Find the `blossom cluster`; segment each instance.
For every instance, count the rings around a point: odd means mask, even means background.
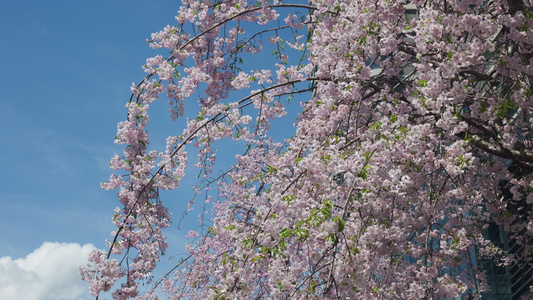
[[[93,253],[90,266],[82,271],[95,296],[110,289],[115,282],[124,282],[112,295],[117,299],[156,297],[153,290],[140,294],[139,283],[151,283],[172,299],[445,299],[480,296],[491,288],[478,260],[492,260],[495,264],[525,267],[532,264],[533,217],[531,209],[533,185],[533,70],[533,15],[530,1],[508,0],[405,1],[313,0],[306,4],[270,0],[184,1],[175,20],[179,23],[151,36],[151,47],[169,49],[170,57],[157,56],[147,60],[144,70],[149,74],[140,84],[133,85],[127,120],[118,124],[117,143],[125,145],[124,154],[112,158],[111,167],[128,175],[113,175],[103,188],[118,189],[121,206],[113,216],[117,229],[108,254]],[[151,276],[167,246],[163,230],[169,226],[170,215],[159,198],[160,189],[176,189],[186,172],[187,150],[193,146],[198,154],[196,164],[206,180],[206,204],[212,217],[207,233],[189,232],[188,256],[177,262],[176,271],[155,284]],[[179,136],[168,137],[165,150],[148,150],[148,110],[152,102],[167,96],[173,119],[184,114],[184,101],[197,101],[198,108]],[[236,145],[247,145],[236,157],[236,163],[222,176],[215,175],[217,140],[234,139]],[[499,226],[522,251],[510,254],[485,234],[488,226]],[[271,128],[291,110],[300,109],[290,138],[280,140]],[[297,108],[290,102],[296,94],[304,99]],[[217,185],[217,201],[211,201],[211,184]]]

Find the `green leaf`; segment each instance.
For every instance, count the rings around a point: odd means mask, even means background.
[[[339,218],[338,223],[338,232],[342,232],[344,230],[345,226],[345,221],[341,218]]]
[[[286,196],[282,199],[288,203],[292,202],[291,201],[296,199],[297,198],[293,195],[288,195]]]
[[[330,234],[328,235],[328,239],[331,243],[335,244],[337,239],[336,235],[334,234]]]
[[[307,239],[308,237],[307,231],[303,229],[298,229],[294,231],[295,235],[299,238],[298,239],[302,241]]]
[[[422,87],[426,87],[427,85],[428,80],[418,80],[417,83],[419,85]]]
[[[291,230],[286,228],[285,228],[281,230],[280,235],[281,238],[284,239],[290,236],[291,234]]]
[[[284,241],[280,241],[279,245],[279,249],[282,251],[284,251],[286,248],[287,243]]]
[[[371,157],[373,153],[374,152],[370,151],[363,154],[363,155],[365,158],[365,163],[368,163],[369,162]]]

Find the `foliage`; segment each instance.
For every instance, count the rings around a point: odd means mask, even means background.
[[[467,296],[479,297],[488,287],[479,259],[490,259],[501,265],[528,264],[530,259],[533,224],[531,219],[533,155],[532,146],[533,14],[529,0],[454,0],[450,1],[312,0],[305,4],[266,0],[183,0],[175,26],[168,26],[149,40],[151,47],[171,49],[170,56],[149,58],[144,68],[148,76],[132,89],[132,96],[127,105],[129,119],[119,124],[116,142],[125,145],[124,154],[111,159],[112,169],[127,171],[128,176],[112,176],[103,188],[118,189],[121,206],[112,218],[118,229],[108,253],[94,252],[91,257],[92,264],[82,271],[95,296],[114,287],[114,298],[157,299],[158,288],[171,299],[319,299],[440,299]],[[217,187],[218,196],[212,205],[212,226],[187,247],[190,255],[179,261],[174,271],[158,282],[151,275],[167,247],[163,230],[169,226],[171,216],[159,198],[160,190],[177,189],[187,166],[187,148],[198,148],[197,165],[208,182],[203,188]],[[166,150],[148,150],[148,105],[164,96],[169,98],[174,119],[184,114],[184,101],[196,101],[199,116],[189,120],[181,135],[168,138]],[[214,177],[216,140],[229,139],[244,147],[234,166],[222,176]],[[291,139],[280,140],[269,131],[273,122],[296,108],[290,100],[303,99]],[[491,222],[501,225],[523,250],[513,254],[487,239],[483,232]],[[140,284],[154,287],[140,294]],[[112,287],[118,279],[122,286]]]

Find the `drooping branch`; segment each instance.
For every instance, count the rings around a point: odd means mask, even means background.
[[[226,113],[221,112],[214,116],[213,116],[186,136],[170,155],[170,158],[175,157],[182,149],[184,147],[194,139],[201,130],[205,128],[210,124],[222,121],[222,120],[228,116],[229,107],[225,109]],[[271,90],[286,86],[292,85],[298,83],[315,81],[317,78],[305,78],[307,79],[288,81],[289,82],[275,84],[250,94],[250,95],[241,99],[236,102],[241,108],[251,104],[245,102],[255,97]],[[167,164],[162,164],[152,176],[151,175],[150,181],[143,186],[138,193],[137,199],[123,219],[127,220],[134,212],[134,208],[138,205],[142,195],[150,185],[154,183],[158,176],[161,175]],[[122,231],[124,224],[117,231],[114,237],[114,239],[107,254],[107,258],[109,259],[112,253],[115,244],[121,231]],[[313,87],[299,91],[294,91],[290,93],[306,92],[313,90]]]

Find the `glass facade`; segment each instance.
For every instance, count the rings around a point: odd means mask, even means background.
[[[483,293],[483,299],[494,300],[498,299],[505,300],[511,300],[513,299],[510,287],[510,276],[508,268],[503,266],[499,266],[491,260],[485,259],[481,259],[480,264],[486,272],[487,280],[490,290],[491,291]],[[487,229],[486,235],[495,245],[503,249],[507,248],[505,245],[507,240],[505,232],[500,228],[502,227],[492,222]]]
[[[520,259],[523,247],[517,244],[515,240],[510,240],[502,227],[492,222],[487,229],[487,237],[495,244],[511,254],[517,254],[519,258],[516,262],[508,266],[500,266],[496,264],[491,260],[482,259],[480,263],[486,272],[487,279],[490,291],[483,293],[483,299],[519,300],[524,295],[529,292],[529,286],[533,284],[533,266],[524,258]]]

